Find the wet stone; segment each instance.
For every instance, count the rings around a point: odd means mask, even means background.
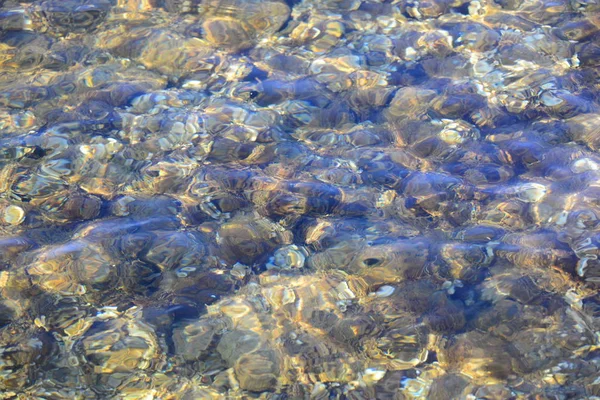
[[[187,360],[194,360],[211,353],[211,347],[225,325],[219,321],[210,321],[202,320],[195,323],[191,323],[178,328],[174,332],[173,340],[175,344],[175,348],[177,353],[182,355]]]
[[[81,351],[85,361],[92,369],[100,387],[106,385],[107,388],[117,387],[123,383],[129,373],[150,368],[159,360],[160,350],[153,331],[141,322],[113,320],[92,326],[82,339],[76,343],[77,348]]]
[[[5,222],[14,225],[18,225],[22,223],[25,219],[25,212],[20,206],[10,205],[4,210],[4,214],[3,218]]]
[[[453,397],[461,396],[464,391],[469,384],[469,381],[463,376],[456,374],[447,374],[435,380],[431,387],[428,398],[432,400],[443,399],[448,396]]]
[[[51,29],[64,34],[71,32],[90,32],[102,22],[106,16],[112,4],[109,0],[99,0],[92,2],[86,2],[78,0],[58,1],[51,0],[42,2],[40,6],[40,12],[42,17]]]
[[[0,369],[1,373],[0,384],[4,393],[24,389],[30,381],[30,377],[34,377],[39,374],[38,369],[50,360],[55,349],[56,344],[53,338],[47,334],[31,332],[20,332],[14,331],[13,335],[10,335],[10,328],[3,328],[1,333],[3,351],[0,357]]]
[[[217,347],[217,350],[223,359],[231,365],[235,364],[235,362],[241,355],[250,353],[258,348],[260,343],[260,337],[255,333],[251,331],[245,331],[238,330],[224,334],[221,338]]]
[[[252,46],[251,39],[241,23],[235,20],[224,18],[212,18],[204,22],[203,28],[206,33],[207,40],[216,46],[220,46],[232,49],[233,50],[241,50],[249,48]]]
[[[277,384],[277,378],[279,374],[279,361],[275,352],[271,350],[259,351],[261,350],[241,356],[237,361],[234,367],[234,371],[239,382],[241,388],[254,392],[273,390]]]
[[[283,244],[287,240],[287,236],[280,227],[266,219],[261,218],[255,219],[245,219],[233,220],[223,225],[218,233],[223,247],[229,253],[224,256],[234,261],[239,261],[243,263],[251,263],[255,261],[274,250],[279,244]]]

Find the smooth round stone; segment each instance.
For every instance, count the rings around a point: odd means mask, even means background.
[[[204,22],[203,27],[207,40],[212,44],[219,47],[224,47],[236,51],[246,49],[252,47],[252,37],[243,24],[238,21],[231,18],[211,18]]]
[[[25,217],[25,211],[21,207],[13,205],[9,205],[4,211],[3,218],[5,222],[14,225],[20,225],[24,221]]]

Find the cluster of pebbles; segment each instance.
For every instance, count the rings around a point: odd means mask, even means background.
[[[584,0],[0,0],[0,399],[433,399],[575,399],[600,397],[600,104],[600,3]]]

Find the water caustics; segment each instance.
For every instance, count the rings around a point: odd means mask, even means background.
[[[600,2],[583,0],[0,0],[0,399],[109,399],[138,400],[253,399],[600,399]]]

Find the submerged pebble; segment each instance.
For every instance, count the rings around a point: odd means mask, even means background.
[[[6,223],[13,225],[20,225],[24,221],[25,217],[25,211],[21,207],[13,205],[9,205],[11,206],[6,207],[4,211],[3,218]]]

